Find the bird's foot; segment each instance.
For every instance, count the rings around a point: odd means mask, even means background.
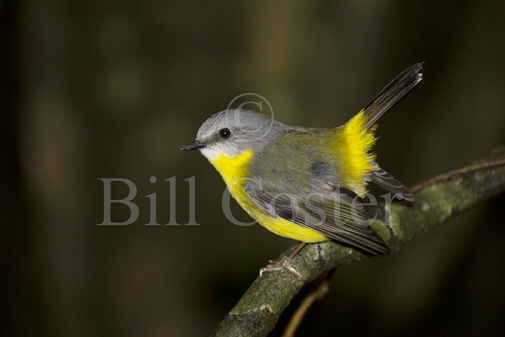
[[[278,270],[286,269],[293,273],[295,275],[301,280],[303,280],[302,276],[291,264],[291,259],[287,259],[282,262],[274,261],[270,260],[268,265],[265,267],[260,269],[260,276],[262,276],[263,272],[280,271]]]

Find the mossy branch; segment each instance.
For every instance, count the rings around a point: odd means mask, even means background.
[[[372,227],[386,239],[393,252],[399,250],[403,244],[421,235],[433,227],[442,223],[469,209],[473,206],[505,191],[505,145],[496,149],[487,157],[469,166],[429,180],[412,188],[415,198],[414,203],[394,203],[384,208],[384,221],[375,221]],[[292,265],[303,277],[302,281],[290,271],[267,272],[255,280],[236,305],[229,313],[214,332],[212,336],[266,336],[274,327],[283,311],[304,285],[316,278],[326,271],[368,257],[356,251],[331,242],[307,245],[292,261]],[[278,260],[284,259],[294,247],[279,256]]]

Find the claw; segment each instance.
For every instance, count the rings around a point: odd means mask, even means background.
[[[262,276],[263,272],[270,271],[278,271],[283,269],[287,269],[295,275],[301,280],[303,280],[302,275],[291,265],[290,260],[287,259],[282,262],[279,262],[270,260],[268,265],[265,267],[260,269],[260,276]]]
[[[260,276],[262,276],[263,272],[268,271],[276,271],[284,269],[286,269],[290,271],[294,274],[301,280],[303,280],[302,275],[295,269],[291,266],[291,261],[305,245],[307,243],[303,242],[300,242],[300,243],[283,262],[279,262],[270,260],[268,265],[265,267],[260,269]]]

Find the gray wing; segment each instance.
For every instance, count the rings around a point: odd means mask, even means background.
[[[391,192],[395,194],[400,194],[403,199],[409,201],[414,201],[414,197],[411,191],[401,183],[397,180],[389,173],[380,167],[378,165],[377,168],[372,172],[371,179],[374,183],[386,190]]]
[[[267,187],[249,182],[244,186],[248,195],[257,207],[269,216],[281,218],[291,222],[314,230],[336,241],[360,250],[371,255],[379,255],[391,253],[389,248],[380,237],[369,227],[364,215],[364,210],[361,199],[352,191],[341,186],[333,184],[312,174],[311,178],[310,191],[306,192],[299,191],[281,192],[272,187]]]

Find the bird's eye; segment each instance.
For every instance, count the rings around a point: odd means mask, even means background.
[[[230,130],[228,128],[224,128],[219,131],[219,133],[220,137],[224,139],[229,137],[231,134]]]

